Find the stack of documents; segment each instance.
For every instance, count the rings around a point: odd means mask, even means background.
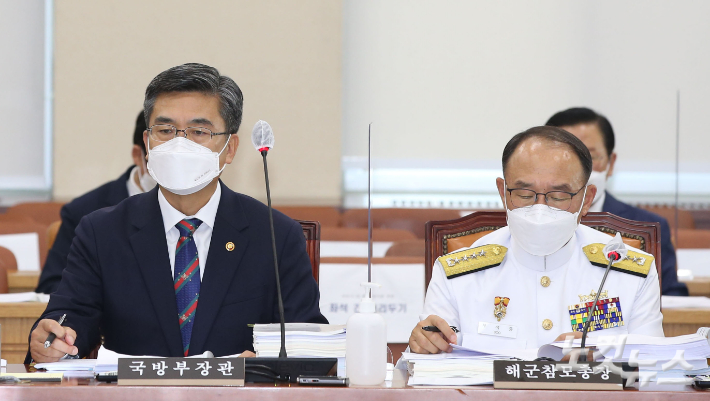
[[[94,371],[97,361],[94,359],[70,359],[56,362],[40,363],[35,364],[35,369],[43,369],[49,372],[59,372],[82,371]]]
[[[537,350],[497,351],[485,352],[459,346],[454,346],[453,352],[449,353],[429,354],[403,353],[401,361],[405,361],[410,377],[407,385],[461,386],[489,384],[493,384],[493,360],[509,360],[517,357],[525,359],[529,358],[534,359]]]
[[[612,358],[616,361],[628,361],[633,355],[637,353],[636,359],[641,360],[667,361],[673,359],[679,351],[683,352],[684,359],[689,361],[710,358],[710,345],[707,335],[708,328],[700,328],[697,333],[673,337],[656,337],[634,334],[627,335],[587,337],[587,346],[595,346],[607,358]],[[562,358],[564,348],[569,346],[566,342],[561,341],[543,346],[539,350],[538,355],[552,358],[558,360]],[[572,347],[580,347],[580,339],[573,340]]]
[[[346,342],[345,325],[335,325],[300,323],[286,323],[286,350],[289,357],[328,357],[341,358],[345,356]],[[278,357],[281,345],[280,324],[255,324],[253,333],[254,341],[254,347],[257,357]]]
[[[687,375],[696,374],[706,374],[708,370],[707,358],[710,358],[710,343],[708,336],[710,329],[706,328],[699,328],[698,333],[673,337],[655,337],[633,334],[627,335],[588,337],[587,345],[596,347],[598,351],[602,353],[605,358],[610,358],[616,362],[628,362],[634,366],[638,366],[641,377],[649,381],[655,381],[664,378],[682,378]],[[570,346],[564,342],[557,342],[543,346],[539,349],[538,356],[542,356],[560,360],[564,353],[564,349]],[[580,340],[573,340],[572,347],[580,347]]]
[[[57,362],[47,363],[39,363],[34,366],[38,369],[44,369],[50,372],[80,372],[84,371],[97,373],[117,371],[119,358],[124,358],[135,357],[131,355],[120,354],[106,348],[102,345],[99,349],[97,359],[88,359],[62,360]],[[212,353],[208,351],[199,355],[190,356],[190,358],[212,358]],[[140,358],[163,358],[156,356],[147,356],[145,355]],[[225,356],[222,358],[238,357],[239,355],[233,355]]]

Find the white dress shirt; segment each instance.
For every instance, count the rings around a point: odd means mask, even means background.
[[[172,275],[171,280],[174,276],[176,247],[180,236],[179,230],[175,227],[180,221],[189,218],[196,218],[202,221],[202,223],[193,235],[198,254],[200,270],[200,281],[204,274],[204,272],[216,216],[221,196],[221,186],[217,185],[216,190],[206,205],[199,210],[194,216],[187,216],[173,207],[164,196],[161,189],[158,190],[158,198],[165,229],[169,257]]]
[[[580,224],[573,237],[562,249],[546,257],[534,256],[524,251],[511,236],[508,227],[501,228],[475,242],[472,247],[494,244],[509,248],[502,263],[498,266],[448,279],[439,259],[435,263],[424,306],[424,315],[438,315],[461,330],[464,345],[490,349],[511,349],[534,348],[554,341],[558,335],[572,331],[569,307],[581,303],[579,295],[587,295],[597,290],[606,269],[591,264],[581,248],[591,243],[607,243],[612,237]],[[610,298],[619,298],[624,324],[623,326],[590,332],[589,336],[628,334],[640,334],[663,337],[659,282],[654,261],[646,278],[611,270],[604,287]],[[494,315],[494,297],[508,297],[507,315],[498,322]],[[505,329],[510,335],[491,335],[481,329],[483,323],[506,325]]]
[[[139,172],[139,168],[136,166],[134,166],[129,175],[127,182],[127,189],[129,197],[139,194],[145,192],[140,188],[136,182],[136,176]]]

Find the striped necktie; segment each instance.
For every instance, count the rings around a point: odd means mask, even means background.
[[[192,329],[200,291],[200,270],[198,254],[193,235],[203,221],[193,218],[180,221],[175,227],[180,231],[180,237],[176,245],[174,272],[174,288],[176,296],[178,315],[182,339],[184,356],[188,356]]]

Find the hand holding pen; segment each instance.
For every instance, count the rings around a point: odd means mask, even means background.
[[[45,319],[41,320],[31,334],[30,348],[31,356],[35,362],[54,362],[66,357],[78,356],[78,349],[75,345],[77,335],[75,331],[69,327],[62,326],[66,320],[66,314],[57,321],[50,319]]]
[[[410,335],[409,344],[411,351],[417,353],[427,353],[452,352],[451,344],[457,344],[457,329],[451,326],[441,317],[435,315],[431,315],[419,322]]]

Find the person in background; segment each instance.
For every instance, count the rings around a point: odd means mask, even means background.
[[[67,262],[67,258],[71,244],[75,234],[75,230],[81,219],[87,214],[105,207],[114,206],[130,196],[149,191],[155,187],[156,183],[147,170],[145,145],[143,141],[143,133],[146,129],[144,114],[141,110],[136,121],[131,152],[134,164],[130,167],[116,180],[106,183],[75,199],[63,206],[60,213],[61,219],[61,224],[52,247],[49,251],[35,292],[49,294],[53,293],[57,289]]]
[[[588,108],[569,108],[556,113],[547,121],[546,125],[559,127],[571,133],[580,139],[587,147],[592,155],[593,163],[593,171],[589,182],[599,189],[590,209],[591,212],[608,212],[627,219],[636,221],[659,222],[661,227],[661,251],[662,269],[661,282],[663,295],[688,296],[688,290],[686,285],[678,281],[675,250],[671,240],[671,233],[669,225],[666,219],[652,212],[622,202],[611,195],[606,189],[606,183],[613,173],[617,156],[614,151],[615,143],[615,136],[612,126],[606,117]]]

